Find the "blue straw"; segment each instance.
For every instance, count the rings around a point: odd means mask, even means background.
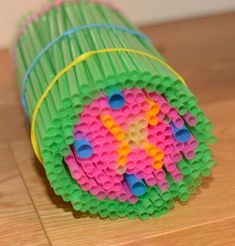
[[[42,49],[38,55],[35,58],[31,64],[28,68],[25,75],[23,79],[22,86],[21,94],[22,104],[27,115],[28,113],[27,104],[25,95],[28,78],[33,69],[40,59],[52,46],[65,37],[82,30],[92,28],[99,28],[112,29],[129,33],[130,34],[137,36],[150,41],[148,37],[144,34],[142,33],[126,27],[109,24],[97,24],[93,23],[95,24],[91,24],[79,26],[68,30],[63,33],[50,42],[46,47]]]
[[[141,196],[146,192],[146,188],[145,184],[142,180],[137,178],[135,175],[131,174],[124,174],[124,177],[132,194],[136,196]]]
[[[92,156],[93,152],[92,146],[90,144],[85,138],[82,138],[78,140],[75,140],[74,145],[73,143],[76,152],[78,156],[82,159],[88,158]]]
[[[187,127],[183,126],[179,128],[176,127],[173,122],[168,123],[172,126],[173,130],[173,134],[176,140],[176,141],[184,143],[188,141],[190,138],[190,132]]]
[[[115,92],[111,94],[108,98],[109,104],[112,109],[117,110],[121,108],[125,105],[125,99],[122,92]]]

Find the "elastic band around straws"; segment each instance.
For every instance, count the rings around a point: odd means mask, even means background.
[[[27,104],[25,95],[27,83],[29,77],[36,64],[37,64],[42,56],[54,45],[59,41],[65,37],[67,37],[72,34],[85,29],[96,28],[112,29],[125,32],[142,38],[150,41],[148,37],[144,34],[140,32],[136,31],[132,29],[120,26],[107,24],[88,24],[90,25],[85,25],[76,27],[68,30],[61,34],[61,35],[57,37],[53,40],[42,50],[40,52],[35,58],[27,70],[25,75],[23,79],[22,86],[21,94],[22,104],[24,109],[27,115]]]
[[[171,71],[182,83],[186,85],[186,83],[184,79],[170,66],[166,63],[160,59],[150,54],[140,51],[132,49],[124,48],[113,48],[109,49],[103,49],[99,50],[89,51],[81,55],[76,58],[69,64],[64,68],[52,79],[48,85],[48,86],[40,98],[36,106],[32,116],[31,131],[31,142],[35,153],[40,162],[43,164],[40,154],[39,148],[36,137],[35,128],[35,124],[38,112],[42,103],[50,91],[51,89],[60,77],[76,65],[97,54],[111,53],[118,52],[125,52],[132,53],[144,56],[157,62],[161,64]]]

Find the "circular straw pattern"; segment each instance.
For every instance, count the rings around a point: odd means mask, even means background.
[[[121,202],[128,201],[131,203],[138,201],[140,196],[143,196],[147,190],[147,186],[151,187],[156,186],[162,191],[166,191],[170,185],[168,177],[178,184],[183,178],[183,172],[177,167],[182,161],[186,162],[194,158],[198,142],[184,124],[184,120],[178,129],[172,122],[182,118],[177,113],[174,115],[169,115],[162,111],[167,108],[168,112],[173,109],[165,99],[165,98],[155,92],[149,93],[143,90],[133,88],[122,92],[113,92],[111,96],[117,98],[119,107],[117,108],[108,97],[102,94],[90,104],[88,104],[80,115],[80,122],[74,128],[74,144],[70,146],[71,150],[70,154],[65,157],[65,161],[70,171],[71,175],[77,182],[82,189],[89,192],[100,200],[107,198],[111,200],[117,199]],[[84,147],[84,150],[90,154],[85,156],[83,152],[78,150],[77,145]],[[187,187],[182,191],[187,192]]]
[[[115,219],[122,217],[146,219],[150,217],[158,217],[173,208],[175,199],[185,202],[203,181],[203,177],[209,176],[215,163],[211,151],[207,145],[215,143],[215,137],[211,134],[212,124],[198,106],[195,97],[172,69],[167,65],[162,57],[147,39],[120,30],[132,30],[135,34],[139,31],[119,13],[103,5],[85,1],[79,2],[63,1],[63,4],[54,4],[25,27],[17,43],[15,58],[17,77],[20,87],[27,71],[38,54],[54,40],[65,32],[76,27],[98,23],[123,27],[118,30],[108,28],[104,29],[88,28],[65,37],[57,42],[45,52],[29,74],[25,91],[25,99],[28,106],[28,115],[32,123],[32,129],[37,145],[37,154],[41,160],[49,181],[56,194],[61,196],[67,202],[72,202],[73,209]],[[79,63],[74,63],[78,58],[90,52],[96,53]],[[138,52],[99,52],[103,50],[134,50]],[[68,70],[69,64],[74,64]]]

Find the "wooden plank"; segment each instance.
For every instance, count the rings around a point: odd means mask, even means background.
[[[235,36],[235,32],[234,28],[231,28],[231,24],[235,22],[235,12],[231,12],[223,15],[218,15],[200,18],[195,18],[173,22],[151,25],[142,27],[142,30],[151,37],[156,47],[159,47],[164,56],[166,56],[169,61],[178,64],[186,64],[200,62],[208,62],[215,61],[219,62],[224,61],[234,61],[235,54],[235,50],[230,48],[233,47]]]
[[[185,229],[232,217],[235,215],[235,165],[234,167],[235,158],[234,154],[235,132],[233,108],[235,107],[235,100],[212,104],[204,108],[216,125],[215,133],[220,139],[214,149],[217,165],[214,170],[212,177],[206,179],[204,184],[188,203],[183,205],[177,204],[175,209],[167,215],[157,219],[150,219],[144,222],[137,219],[133,221],[132,220],[122,219],[116,221],[102,220],[97,217],[93,218],[88,217],[82,218],[80,214],[72,212],[71,206],[54,195],[44,175],[43,167],[36,161],[28,141],[20,141],[14,144],[14,148],[12,148],[33,200],[42,220],[45,228],[53,244],[60,245],[92,245],[98,243],[98,245],[110,245],[125,244],[125,242],[133,241],[137,242],[147,237],[156,237],[161,234]]]
[[[220,245],[224,245],[231,246],[235,245],[235,218],[222,220],[217,222],[211,223],[190,228],[185,230],[181,230],[173,233],[167,233],[163,235],[156,237],[152,237],[146,238],[140,241],[138,241],[138,245],[145,245],[152,246],[158,245],[165,246],[172,245],[177,246],[200,245],[204,246],[205,245],[209,246]],[[128,246],[135,246],[137,242],[131,243],[133,242],[127,242]]]
[[[31,200],[28,194],[23,181],[14,160],[14,158],[6,145],[0,145],[0,192],[1,192],[0,199],[0,230],[1,234],[0,241],[0,245],[50,245],[42,226],[39,220]]]
[[[232,23],[235,23],[235,14],[233,13],[196,19],[187,20],[144,27],[142,28],[143,32],[150,36],[155,45],[166,58],[170,65],[172,65],[185,79],[196,96],[200,99],[200,103],[204,104],[221,100],[225,100],[234,98],[235,84],[233,82],[235,75],[235,49],[232,48],[235,42],[235,28],[231,28]],[[221,88],[223,88],[223,92],[221,94]]]
[[[29,128],[27,128],[28,122],[25,117],[20,101],[20,93],[17,87],[16,83],[14,79],[14,74],[12,68],[12,61],[9,50],[0,50],[0,75],[1,73],[0,82],[0,111],[1,115],[0,126],[0,143],[6,143],[16,139],[23,139],[21,138],[27,139],[29,135]]]

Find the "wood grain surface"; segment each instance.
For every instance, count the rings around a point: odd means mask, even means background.
[[[54,194],[46,178],[43,168],[36,159],[33,153],[29,138],[29,126],[21,107],[18,89],[15,83],[9,50],[0,50],[0,245],[142,245],[235,245],[235,112],[235,48],[235,13],[225,15],[143,27],[142,30],[151,37],[155,45],[167,59],[172,66],[187,80],[190,88],[199,99],[200,104],[207,115],[215,124],[214,134],[218,137],[218,142],[213,148],[216,164],[211,177],[207,178],[196,194],[192,196],[188,203],[183,205],[178,203],[173,211],[162,217],[145,221],[122,219],[115,221],[93,217],[73,211],[70,204],[64,202]]]

